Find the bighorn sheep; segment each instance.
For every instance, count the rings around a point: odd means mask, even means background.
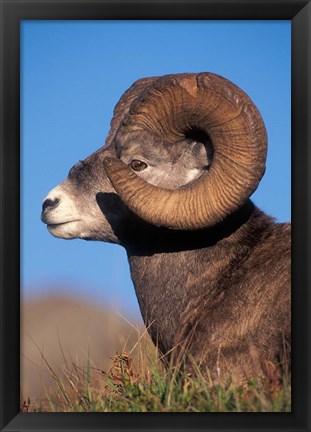
[[[153,340],[164,354],[182,345],[187,347],[187,352],[200,364],[207,365],[213,376],[229,373],[240,377],[257,374],[264,361],[278,362],[289,359],[290,329],[290,224],[278,223],[258,209],[249,199],[264,173],[267,145],[266,129],[257,108],[243,91],[227,79],[211,73],[192,73],[140,79],[122,96],[115,109],[110,131],[105,146],[71,168],[67,179],[49,193],[43,203],[42,220],[52,235],[67,239],[78,238],[118,243],[127,250],[131,274],[143,318]]]

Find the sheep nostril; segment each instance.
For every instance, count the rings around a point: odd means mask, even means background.
[[[53,199],[47,199],[43,202],[42,207],[42,212],[43,212],[48,208],[56,207],[58,205],[59,201],[59,199],[57,198]]]

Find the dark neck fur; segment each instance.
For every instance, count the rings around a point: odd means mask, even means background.
[[[260,215],[264,216],[270,223],[270,218],[266,217],[261,211],[260,212],[249,199],[243,206],[231,214],[215,227],[212,227],[200,230],[183,231],[153,226],[135,217],[133,217],[126,230],[117,233],[120,243],[124,246],[127,251],[129,256],[133,255],[140,256],[148,256],[156,254],[178,252],[190,250],[196,250],[213,246],[225,239],[232,239],[236,237],[240,237],[243,233],[240,228],[244,226],[248,220]]]

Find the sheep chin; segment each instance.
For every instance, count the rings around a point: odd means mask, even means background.
[[[70,221],[62,223],[48,224],[47,226],[48,230],[53,236],[57,238],[70,239],[78,238],[80,235],[79,225],[79,221],[75,220],[76,221]]]

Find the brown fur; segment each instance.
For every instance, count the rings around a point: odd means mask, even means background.
[[[144,320],[155,343],[157,343],[163,353],[168,353],[175,347],[179,350],[188,339],[187,350],[197,363],[206,365],[213,377],[227,377],[228,373],[239,378],[261,374],[261,363],[267,359],[274,363],[289,362],[290,326],[290,224],[277,224],[270,218],[255,208],[247,221],[229,235],[218,239],[214,245],[208,239],[208,232],[198,232],[197,236],[205,237],[205,246],[195,249],[191,249],[191,242],[185,242],[184,250],[173,251],[159,250],[152,254],[153,245],[150,246],[150,253],[129,252],[129,259],[132,277]],[[283,353],[286,344],[288,353]],[[157,243],[161,241],[157,236]]]

